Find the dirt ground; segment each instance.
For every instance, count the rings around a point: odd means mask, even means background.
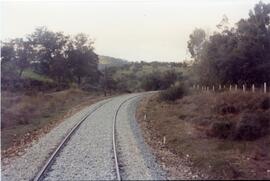
[[[79,111],[85,107],[109,97],[104,97],[102,93],[91,93],[82,91],[78,89],[72,89],[68,90],[51,93],[28,95],[16,93],[4,92],[1,93],[1,145],[2,157],[10,157],[15,156],[19,153],[35,139],[37,139],[48,132],[66,118],[67,118]]]
[[[232,121],[238,121],[243,112],[250,112],[260,114],[265,112],[269,114],[269,109],[261,109],[260,104],[265,99],[269,100],[269,94],[262,95],[249,93],[243,94],[238,92],[232,93],[203,93],[187,96],[175,102],[163,102],[159,100],[158,95],[155,95],[148,99],[143,100],[140,107],[137,111],[137,118],[144,132],[145,139],[152,148],[157,157],[161,163],[168,172],[170,179],[194,179],[198,178],[207,179],[270,179],[270,134],[263,136],[252,141],[241,140],[223,139],[207,135],[207,130],[212,121],[222,121],[225,119]],[[229,113],[223,113],[222,105],[233,105],[237,110]]]

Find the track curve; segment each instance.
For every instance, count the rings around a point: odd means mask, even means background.
[[[109,99],[109,100],[102,104],[98,106],[89,113],[74,126],[71,130],[64,138],[62,141],[55,150],[46,162],[44,166],[42,168],[37,174],[33,180],[34,181],[39,181],[43,178],[45,173],[48,169],[61,150],[66,143],[67,143],[70,138],[76,131],[80,126],[86,119],[88,117],[97,110],[107,103],[111,101],[111,99]]]
[[[112,127],[112,143],[114,163],[114,167],[116,178],[117,180],[121,180],[121,176],[119,166],[117,153],[116,134],[116,125],[118,113],[122,106],[128,101],[142,94],[131,94],[133,95],[119,96],[111,99],[98,106],[89,113],[81,120],[77,123],[67,135],[58,146],[42,168],[35,177],[34,180],[35,181],[46,179],[50,180],[55,178],[57,180],[65,178],[69,178],[67,177],[57,177],[57,178],[49,176],[48,179],[46,174],[58,169],[52,168],[53,164],[57,164],[55,162],[61,154],[62,150],[64,150],[67,145],[72,144],[68,142],[74,135],[75,137],[77,133],[75,133],[81,129],[82,129],[82,124],[93,114],[98,114],[97,112],[102,108],[106,110],[109,106],[110,107],[109,103],[113,100],[120,103],[114,108],[117,108],[113,112]],[[62,163],[61,162],[60,167],[64,167],[66,163]],[[64,171],[58,171],[58,173],[53,176],[58,175]],[[73,151],[73,156],[78,153],[74,152]],[[91,120],[94,121],[99,121],[97,120]],[[100,178],[98,177],[92,177],[95,178]],[[89,179],[88,176],[87,179]],[[112,177],[107,177],[110,178]]]

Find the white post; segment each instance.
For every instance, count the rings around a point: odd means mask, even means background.
[[[264,93],[268,92],[267,91],[266,81],[265,83],[264,81]]]
[[[246,90],[245,85],[243,85],[243,92],[247,91]]]
[[[252,84],[252,91],[254,94],[255,90],[255,86],[256,85]]]
[[[163,139],[163,143],[165,146],[166,142],[166,137],[164,135]]]
[[[229,90],[230,92],[232,89],[232,87],[230,83]]]
[[[237,91],[238,87],[239,86],[235,85],[235,91]]]
[[[213,84],[212,89],[214,92],[215,90],[215,86]]]
[[[221,85],[219,83],[219,90],[221,90]]]
[[[207,85],[207,93],[209,91],[209,87]]]

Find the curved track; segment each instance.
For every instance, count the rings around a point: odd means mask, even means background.
[[[135,98],[136,97],[138,96],[134,96],[132,97],[131,97],[123,101],[119,106],[114,116],[113,129],[113,147],[114,155],[116,170],[117,176],[117,180],[121,180],[121,178],[119,166],[117,153],[116,134],[116,126],[117,118],[119,111],[124,103],[125,103],[131,99]]]
[[[62,142],[60,143],[56,149],[49,158],[45,164],[33,180],[36,181],[43,180],[41,179],[45,176],[44,175],[49,168],[51,164],[52,164],[54,160],[60,152],[61,150],[68,141],[70,138],[76,131],[85,120],[92,114],[101,107],[107,103],[111,101],[112,100],[108,100],[108,101],[98,106],[84,117],[83,119],[78,122],[64,138]]]
[[[47,161],[40,171],[37,174],[34,179],[34,181],[37,181],[42,180],[46,177],[46,173],[50,170],[52,165],[60,154],[63,149],[68,143],[72,136],[76,134],[76,132],[82,125],[91,115],[104,106],[113,100],[113,98],[110,99],[104,103],[98,106],[89,113],[75,125],[72,129],[65,137],[52,154]],[[114,115],[112,127],[112,139],[114,163],[116,174],[116,176],[117,180],[121,180],[121,175],[120,175],[118,159],[117,153],[116,134],[116,127],[117,117],[122,105],[127,102],[127,101],[136,97],[140,95],[134,95],[136,96],[129,97],[121,102],[115,112]]]

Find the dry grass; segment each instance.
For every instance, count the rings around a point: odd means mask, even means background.
[[[41,132],[41,129],[48,131],[54,126],[59,123],[59,121],[63,120],[63,117],[69,116],[79,110],[83,107],[98,101],[104,98],[102,94],[85,92],[77,89],[68,90],[51,93],[44,94],[40,93],[33,95],[27,95],[20,93],[12,93],[3,91],[1,95],[1,145],[2,153],[11,148],[23,144],[31,139],[30,137],[34,134],[35,136]]]
[[[234,122],[238,122],[244,112],[250,112],[258,114],[268,114],[270,110],[267,105],[270,97],[270,94],[258,94],[246,93],[244,94],[240,92],[232,93],[226,93],[210,94],[204,93],[195,95],[187,96],[173,103],[160,102],[157,96],[151,98],[145,108],[145,112],[147,112],[147,120],[144,126],[153,138],[152,140],[162,140],[165,135],[166,139],[166,148],[177,155],[182,158],[188,157],[192,166],[210,175],[210,178],[219,179],[270,179],[270,133],[264,136],[251,141],[227,139],[220,139],[216,137],[208,137],[207,132],[212,122],[228,120]]]

